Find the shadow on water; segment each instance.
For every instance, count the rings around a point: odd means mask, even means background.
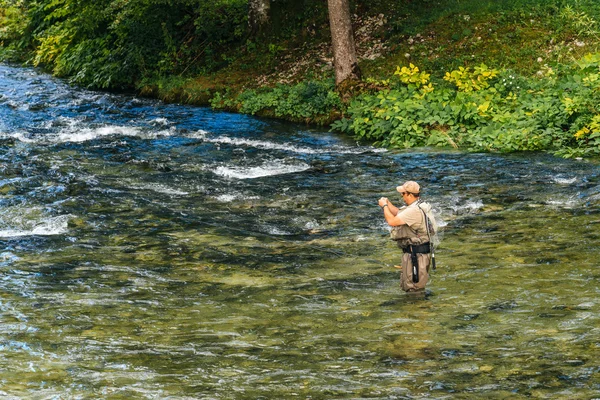
[[[31,70],[0,66],[0,241],[0,282],[2,395],[12,398],[386,398],[600,398],[598,267],[599,254],[600,170],[596,161],[564,160],[541,154],[511,155],[473,154],[425,149],[407,152],[381,151],[324,131],[197,108],[75,89]],[[402,294],[396,268],[400,254],[391,241],[376,201],[381,195],[396,199],[395,185],[407,179],[419,180],[443,225],[443,239],[436,252],[437,268],[425,293]]]
[[[397,296],[397,298],[385,301],[379,305],[382,307],[387,307],[402,306],[414,304],[418,304],[429,301],[435,295],[433,291],[427,289],[423,291],[421,291],[404,293]]]

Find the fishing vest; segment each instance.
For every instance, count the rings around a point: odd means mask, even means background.
[[[430,225],[430,221],[425,221],[426,215],[425,211],[418,207],[419,203],[417,202],[414,207],[415,207],[421,215],[423,219],[419,229],[414,229],[407,225],[404,225],[393,227],[390,233],[391,239],[397,242],[398,246],[401,248],[405,248],[411,245],[420,245],[429,242],[430,240],[429,236],[436,232],[430,232],[430,235],[428,235],[427,229]]]
[[[426,233],[420,235],[418,232],[407,225],[403,225],[399,226],[393,227],[390,233],[390,236],[392,240],[396,241],[399,247],[404,248],[411,245],[418,245],[429,242],[429,239]]]

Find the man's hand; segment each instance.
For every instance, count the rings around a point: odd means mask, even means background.
[[[388,198],[384,197],[381,197],[378,201],[379,206],[382,207],[387,204],[388,204]]]

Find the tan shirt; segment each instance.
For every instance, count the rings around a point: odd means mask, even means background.
[[[416,231],[419,236],[427,237],[427,233],[424,218],[423,213],[418,207],[416,202],[400,210],[398,214],[399,218],[407,224],[411,228]]]

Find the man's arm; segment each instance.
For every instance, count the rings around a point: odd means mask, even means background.
[[[387,223],[391,226],[398,226],[406,224],[402,219],[398,217],[399,209],[390,202],[388,198],[382,197],[378,202],[380,207],[382,207],[385,219]]]

